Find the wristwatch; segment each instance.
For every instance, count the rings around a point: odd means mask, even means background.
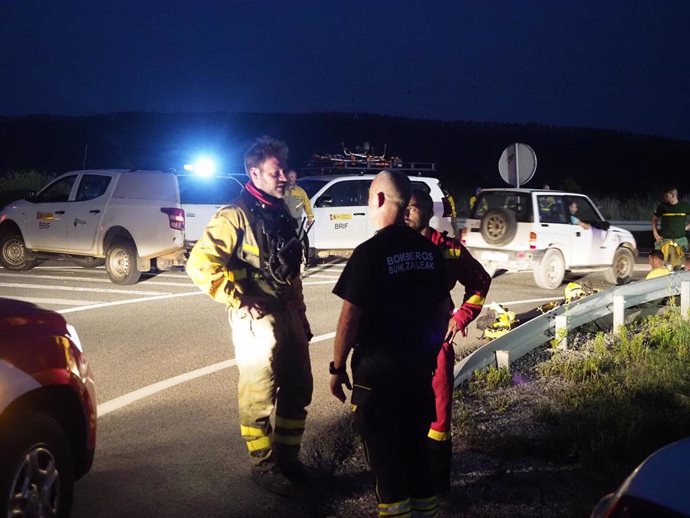
[[[346,368],[347,367],[343,366],[339,368],[336,368],[334,363],[332,360],[329,365],[329,373],[333,375],[346,373]]]

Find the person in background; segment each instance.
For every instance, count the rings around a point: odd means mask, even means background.
[[[434,415],[434,399],[432,377],[441,343],[447,331],[450,306],[445,263],[441,249],[404,224],[404,216],[411,194],[411,182],[407,176],[397,171],[383,171],[374,178],[369,191],[369,211],[372,223],[381,230],[356,248],[332,291],[343,300],[334,343],[334,359],[329,368],[331,374],[330,391],[342,403],[346,398],[342,385],[352,390],[352,402],[356,429],[363,441],[368,462],[375,477],[379,517],[438,516],[435,488],[426,443],[426,435]],[[351,363],[353,384],[347,375],[346,359],[354,347]]]
[[[591,228],[590,224],[582,221],[576,215],[579,209],[577,202],[573,200],[568,204],[570,219],[570,223],[574,225],[578,225],[585,229],[589,229]]]
[[[297,185],[297,172],[293,169],[289,169],[287,177],[288,181],[284,199],[290,213],[295,220],[298,231],[298,236],[302,242],[305,253],[305,260],[309,264],[309,242],[307,234],[307,230],[310,228],[314,221],[313,213],[310,200],[305,190]],[[306,213],[306,226],[303,220]]]
[[[308,345],[312,335],[306,315],[300,272],[303,250],[296,236],[294,222],[283,202],[287,181],[284,169],[289,149],[283,142],[264,137],[255,142],[245,154],[244,161],[249,180],[237,199],[216,213],[191,251],[186,270],[193,282],[212,298],[226,306],[239,374],[238,393],[240,429],[249,453],[252,480],[261,487],[276,494],[288,494],[294,483],[303,482],[305,472],[298,457],[308,406],[311,402],[313,383]],[[271,415],[275,408],[275,426],[271,425]]]
[[[469,204],[470,212],[473,208],[477,201],[479,193],[480,193],[481,189],[480,187],[475,187],[472,194],[469,199]]]
[[[649,264],[651,269],[649,273],[646,275],[645,279],[651,279],[667,275],[671,273],[669,268],[665,264],[663,252],[655,249],[650,252],[648,259]]]
[[[454,235],[458,234],[460,230],[457,219],[457,211],[455,202],[453,196],[447,191],[443,188],[443,193],[447,200],[450,207],[450,211],[451,225],[452,226]]]
[[[294,169],[290,169],[287,176],[288,182],[286,188],[284,199],[292,217],[296,219],[299,225],[306,212],[307,225],[312,225],[314,218],[310,201],[306,191],[297,185],[297,173]]]
[[[441,495],[450,489],[450,473],[452,453],[451,427],[455,356],[453,346],[453,339],[457,333],[467,337],[466,328],[480,314],[491,283],[491,278],[481,265],[457,239],[449,238],[428,225],[433,215],[433,201],[427,192],[414,190],[406,210],[405,223],[440,248],[446,261],[448,271],[447,288],[449,292],[459,282],[465,289],[462,305],[450,315],[447,335],[449,339],[444,342],[437,357],[437,364],[432,383],[435,397],[436,419],[431,424],[428,433],[428,447],[433,467],[436,488]]]
[[[663,200],[657,207],[651,219],[652,232],[655,242],[655,249],[662,250],[665,261],[675,269],[682,267],[685,255],[688,251],[688,241],[686,233],[690,228],[690,223],[686,223],[687,217],[690,213],[690,203],[679,201],[677,188],[673,186],[664,189]],[[660,228],[657,227],[660,222]]]

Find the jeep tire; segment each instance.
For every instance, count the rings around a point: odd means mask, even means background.
[[[551,290],[556,289],[562,284],[565,274],[565,263],[562,253],[557,249],[553,248],[547,250],[538,265],[534,268],[533,277],[535,282],[538,287]]]
[[[503,208],[491,208],[485,213],[480,222],[480,230],[483,238],[487,244],[500,246],[505,245],[511,242],[515,236],[517,229],[517,223],[514,214],[508,210]]]
[[[18,232],[11,232],[3,235],[0,239],[0,263],[6,269],[12,271],[23,271],[31,269],[41,262],[36,258],[32,257],[30,252],[26,248],[23,238]]]
[[[135,284],[141,277],[141,273],[137,267],[137,252],[135,244],[130,240],[119,240],[112,243],[109,247],[106,253],[106,269],[110,279],[114,284],[127,285]]]
[[[604,276],[606,281],[612,284],[617,285],[625,284],[631,281],[634,269],[635,261],[633,252],[627,248],[623,247],[619,247],[615,252],[612,266],[604,271]]]

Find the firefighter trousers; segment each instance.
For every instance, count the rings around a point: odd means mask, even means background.
[[[364,403],[356,406],[355,413],[355,426],[362,439],[367,460],[376,480],[376,490],[379,516],[437,516],[436,497],[426,447],[426,436],[432,413],[431,391],[429,385],[413,388],[413,392],[377,392],[375,388]]]
[[[455,357],[452,343],[444,342],[437,358],[437,366],[432,381],[435,399],[436,420],[431,423],[428,433],[427,445],[436,489],[440,491],[448,490],[450,486],[450,473],[452,453],[451,421],[452,417],[452,403],[454,380],[454,367]]]
[[[293,305],[289,305],[283,310],[268,314],[259,319],[252,319],[240,310],[229,310],[229,319],[239,375],[238,392],[238,402],[241,433],[246,442],[252,464],[256,469],[269,469],[277,463],[289,463],[297,461],[307,413],[306,408],[312,400],[313,383],[304,314]],[[271,425],[271,417],[275,407],[275,424]]]

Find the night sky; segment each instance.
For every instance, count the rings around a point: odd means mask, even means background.
[[[435,119],[549,124],[622,130],[690,140],[690,1],[484,0],[393,1],[323,0],[208,1],[148,0],[0,0],[0,115],[47,114],[80,115],[124,111],[193,112],[309,112],[314,111],[365,112]]]

